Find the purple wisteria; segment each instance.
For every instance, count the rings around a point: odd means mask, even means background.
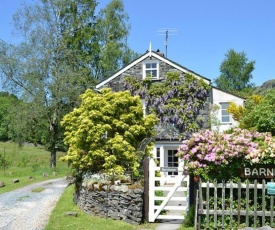
[[[164,125],[168,125],[172,124],[179,132],[182,140],[190,138],[191,134],[198,131],[203,125],[203,120],[199,119],[200,111],[203,110],[208,100],[210,87],[203,80],[199,80],[189,73],[183,76],[175,72],[168,72],[164,80],[153,82],[149,78],[141,81],[132,77],[126,77],[124,80],[124,86],[125,90],[129,90],[132,95],[138,95],[145,100],[146,106],[146,111],[149,113],[155,113],[159,119],[160,123]]]

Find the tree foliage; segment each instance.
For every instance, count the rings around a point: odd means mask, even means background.
[[[122,0],[113,0],[104,8],[100,10],[98,14],[95,13],[98,3],[94,0],[84,0],[80,1],[72,0],[65,1],[63,0],[59,0],[59,5],[60,15],[59,22],[62,33],[61,39],[64,44],[64,49],[60,52],[69,52],[68,62],[74,63],[74,68],[82,71],[82,73],[90,77],[101,80],[109,76],[115,71],[131,61],[136,57],[136,53],[131,50],[127,44],[127,38],[129,34],[130,27],[128,23],[128,15],[124,10],[124,6]]]
[[[228,108],[227,106],[227,111],[230,115],[231,113],[234,120],[239,122],[241,119],[243,115],[245,108],[241,105],[239,105],[234,102],[230,102]]]
[[[98,65],[99,69],[98,74],[98,78],[101,79],[108,77],[116,70],[131,62],[133,60],[139,55],[127,47],[127,38],[129,33],[130,27],[128,23],[128,14],[124,10],[124,8],[122,0],[113,0],[103,9],[99,13],[98,19],[95,28],[99,38],[100,38],[99,43],[101,50],[99,54],[99,61]]]
[[[138,95],[146,101],[147,113],[154,113],[159,118],[162,125],[169,125],[171,124],[179,130],[183,139],[189,138],[192,133],[197,131],[202,125],[203,121],[199,119],[199,111],[204,108],[209,92],[210,87],[201,79],[196,79],[192,74],[187,74],[182,78],[179,73],[171,72],[167,73],[166,80],[159,82],[152,82],[149,78],[143,81],[140,81],[132,77],[125,78],[125,88],[129,90],[132,95]]]
[[[139,151],[139,147],[144,139],[154,136],[154,127],[158,121],[154,115],[144,116],[141,100],[138,96],[133,97],[126,91],[114,93],[109,89],[102,89],[100,94],[95,93],[91,90],[87,90],[81,97],[81,105],[65,116],[62,123],[65,129],[65,142],[69,147],[68,154],[63,159],[69,161],[78,175],[87,172],[103,172],[120,174],[127,170],[133,171],[137,173],[142,159],[145,155],[149,155],[152,145],[149,143],[144,151]]]
[[[238,93],[242,91],[248,91],[248,94],[252,92],[249,92],[249,88],[253,87],[255,83],[251,83],[252,77],[252,72],[254,68],[255,61],[248,61],[247,57],[245,52],[241,52],[239,53],[231,49],[225,54],[225,58],[223,62],[221,63],[220,68],[220,76],[214,80],[214,82],[218,88],[234,93]]]
[[[9,140],[14,139],[16,134],[15,134],[13,129],[12,128],[12,124],[14,120],[15,112],[14,107],[15,109],[16,104],[20,103],[20,102],[16,96],[12,94],[10,94],[6,92],[0,92],[0,141],[5,141]]]
[[[260,132],[269,132],[275,135],[275,96],[275,90],[269,90],[262,96],[254,94],[246,100],[245,107],[238,106],[234,103],[230,103],[230,104],[227,110],[232,115],[235,120],[239,121],[240,125],[239,126],[244,129],[256,130]]]
[[[275,90],[270,90],[263,96],[265,97],[257,96],[255,95],[247,100],[245,110],[241,120],[240,121],[240,127],[250,129],[255,129],[259,131],[260,132],[271,132],[273,136],[274,134],[275,136]]]
[[[61,118],[79,104],[79,95],[85,92],[87,88],[92,88],[97,79],[101,79],[111,72],[121,67],[124,53],[128,55],[129,51],[125,40],[128,34],[127,18],[121,0],[113,0],[101,14],[96,14],[97,1],[93,0],[58,0],[54,1],[48,0],[41,0],[32,5],[24,5],[14,16],[14,23],[18,36],[23,36],[20,44],[12,45],[0,40],[0,73],[5,83],[5,88],[17,94],[25,103],[20,105],[20,110],[24,111],[25,116],[21,116],[17,131],[23,126],[28,130],[32,130],[33,137],[27,136],[31,132],[20,132],[23,136],[19,139],[26,139],[46,144],[51,152],[51,166],[56,167],[56,150],[62,140],[63,131],[60,125]],[[108,52],[112,57],[108,56],[108,64],[104,65],[100,64],[104,53],[103,45],[115,48],[117,52]],[[100,30],[112,33],[114,27],[116,31],[114,38],[107,41],[105,35]],[[106,17],[110,13],[114,17]],[[120,24],[116,23],[120,18]]]

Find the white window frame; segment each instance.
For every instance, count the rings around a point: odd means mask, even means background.
[[[157,60],[146,60],[148,61],[144,61],[143,64],[143,78],[144,80],[147,76],[146,75],[146,71],[149,71],[147,70],[151,71],[156,70],[156,76],[152,76],[151,79],[159,79],[159,61]],[[146,64],[156,64],[156,67],[155,68],[151,67],[152,68],[146,68]]]
[[[220,102],[221,119],[221,123],[224,124],[225,124],[231,123],[231,117],[230,115],[227,111],[227,107],[229,106],[229,102]],[[228,121],[223,121],[223,118],[227,118],[227,117],[229,118]],[[226,108],[223,108],[223,105],[227,105]],[[227,114],[223,114],[223,110],[224,112]]]

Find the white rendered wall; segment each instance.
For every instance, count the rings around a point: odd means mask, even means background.
[[[212,105],[216,105],[220,107],[221,108],[221,103],[234,102],[238,105],[240,105],[244,106],[245,99],[241,98],[237,96],[223,91],[216,88],[212,88]],[[221,110],[220,108],[214,115],[212,112],[212,116],[216,116],[220,122],[220,124],[218,125],[212,125],[211,129],[214,130],[221,132],[233,127],[237,127],[238,126],[238,122],[233,119],[231,115],[230,118],[230,122],[224,123],[221,122]]]

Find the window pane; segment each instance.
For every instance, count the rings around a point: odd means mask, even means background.
[[[159,167],[160,165],[160,159],[159,158],[155,159],[157,160],[156,166]]]
[[[157,148],[156,151],[156,155],[158,159],[160,156],[160,148]]]
[[[221,109],[227,109],[227,108],[229,104],[227,103],[222,103],[221,105]]]
[[[146,68],[148,68],[146,69],[151,68],[151,63],[146,63]]]
[[[229,116],[223,116],[222,118],[222,122],[230,122]]]
[[[229,115],[227,111],[226,110],[222,110],[222,114],[223,116],[228,115]]]
[[[155,63],[151,63],[151,68],[156,68],[157,66],[157,64]]]
[[[157,77],[157,71],[156,70],[152,70],[151,73],[153,77]]]
[[[151,71],[150,70],[146,70],[146,76],[150,76],[151,78]]]

